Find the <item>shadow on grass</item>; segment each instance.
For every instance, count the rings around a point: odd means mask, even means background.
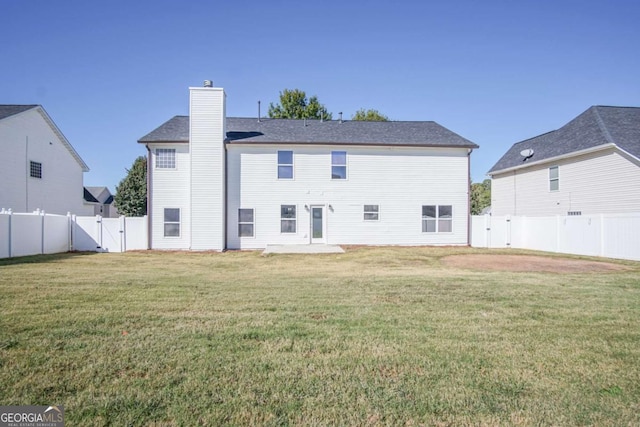
[[[65,253],[34,255],[0,259],[0,267],[4,266],[24,264],[54,262],[79,257],[97,255],[100,253],[94,252],[67,252]]]

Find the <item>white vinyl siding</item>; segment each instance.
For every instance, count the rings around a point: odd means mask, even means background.
[[[335,147],[299,145],[292,146],[295,156],[295,180],[278,180],[274,171],[280,146],[238,144],[228,144],[228,248],[233,249],[258,249],[270,244],[310,244],[311,206],[323,206],[326,225],[325,239],[328,244],[416,245],[467,245],[468,199],[468,163],[467,149],[392,147],[349,147],[344,150],[348,164],[348,180],[333,180],[327,170],[332,163],[332,153]],[[451,233],[421,233],[420,206],[430,200],[452,207]],[[237,238],[238,208],[246,206],[255,207],[255,239]],[[296,233],[281,233],[281,208],[283,204],[296,205]],[[364,205],[378,205],[378,220],[364,220]]]
[[[190,186],[191,194],[191,250],[225,250],[225,155],[224,139],[226,138],[225,119],[225,94],[221,88],[213,88],[191,87],[190,92],[190,148],[191,182]]]
[[[0,120],[0,138],[2,149],[0,157],[0,208],[10,209],[14,212],[32,212],[39,208],[47,213],[65,215],[69,212],[78,215],[93,214],[93,206],[85,206],[83,200],[83,167],[71,152],[64,137],[54,125],[49,123],[50,118],[37,107]]]
[[[548,216],[553,215],[564,215],[568,212],[579,211],[584,215],[596,214],[640,212],[640,163],[615,148],[562,160],[551,165],[547,164],[535,165],[530,167],[493,176],[492,181],[492,215]],[[549,170],[550,166],[558,166],[561,180],[558,191],[549,191]]]
[[[190,195],[188,190],[190,181],[189,173],[190,169],[189,145],[185,143],[174,143],[169,147],[175,150],[175,169],[156,168],[155,162],[158,157],[152,156],[153,160],[149,170],[152,180],[150,188],[151,200],[151,211],[150,215],[151,227],[151,249],[190,249],[191,224]],[[180,209],[180,236],[165,236],[164,229],[165,220],[164,215],[164,208],[175,209]],[[150,145],[151,152],[155,153],[158,147]],[[168,148],[166,143],[161,143],[161,147]]]

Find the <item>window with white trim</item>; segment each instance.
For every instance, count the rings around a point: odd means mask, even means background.
[[[180,208],[164,208],[164,237],[180,237]]]
[[[278,161],[278,179],[293,179],[293,151],[277,151]]]
[[[35,178],[41,179],[42,177],[42,164],[39,162],[30,161],[30,177]]]
[[[297,220],[296,215],[296,205],[281,205],[281,233],[296,233],[296,224]]]
[[[552,191],[558,191],[559,189],[559,166],[549,167],[549,190]]]
[[[331,151],[331,178],[334,179],[344,180],[347,179],[347,155],[346,151]]]
[[[254,209],[240,208],[238,211],[238,237],[254,237],[254,224],[255,226],[254,217]]]
[[[378,221],[379,219],[379,205],[364,205],[364,220],[367,221]]]
[[[156,150],[156,168],[161,169],[159,168],[174,169],[175,167],[175,159],[176,149],[166,149],[160,148]]]
[[[433,233],[437,233],[452,232],[452,205],[422,205],[422,232]]]

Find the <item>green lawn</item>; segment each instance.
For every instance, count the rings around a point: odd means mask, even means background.
[[[612,261],[630,267],[627,271],[580,274],[490,272],[446,267],[441,260],[446,255],[488,252],[465,248],[353,248],[340,255],[282,255],[263,257],[258,252],[190,253],[63,254],[0,261],[0,405],[64,404],[67,425],[372,425],[574,425],[623,426],[640,425],[640,263]],[[519,251],[492,251],[495,256]]]

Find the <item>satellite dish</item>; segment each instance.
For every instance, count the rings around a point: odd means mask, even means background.
[[[520,152],[520,154],[524,159],[523,161],[533,156],[534,152],[534,150],[529,148],[530,149],[525,149]]]

